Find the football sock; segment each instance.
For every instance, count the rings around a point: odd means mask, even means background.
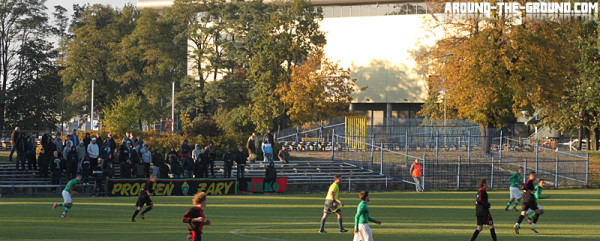
[[[539,218],[540,214],[536,213],[533,218],[532,221],[533,223],[537,223],[537,222]]]
[[[490,230],[491,236],[493,241],[497,241],[496,232],[495,234],[495,229],[493,228],[491,229]]]
[[[140,211],[141,210],[136,209],[132,217],[132,219],[134,219]]]
[[[520,215],[517,221],[517,225],[518,225],[523,221],[524,217],[523,215]]]
[[[342,230],[343,230],[342,220],[340,217],[338,220],[339,225],[339,229]]]
[[[63,211],[62,215],[65,215],[69,212],[70,208],[65,208],[64,213]]]
[[[509,201],[506,206],[505,209],[508,209],[512,203],[512,201]]]
[[[147,207],[142,213],[142,215],[152,210],[152,207]]]
[[[322,218],[324,219],[321,219],[320,231],[323,231],[324,229],[324,227],[326,219]]]
[[[536,223],[532,223],[532,228],[536,229],[534,228],[536,228]]]
[[[474,241],[477,237],[480,232],[479,230],[475,230],[475,231],[472,236],[471,241]]]
[[[62,207],[66,207],[66,204],[64,203],[60,203],[58,204],[57,205],[57,206]]]
[[[522,199],[516,199],[516,201],[514,205],[515,209],[517,207],[521,200]]]

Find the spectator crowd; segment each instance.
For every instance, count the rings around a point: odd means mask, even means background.
[[[53,184],[58,184],[62,178],[70,179],[81,173],[83,183],[88,183],[91,179],[95,181],[94,191],[103,192],[103,183],[106,178],[115,178],[114,168],[118,166],[120,170],[118,178],[149,178],[152,173],[161,179],[172,178],[216,178],[215,171],[215,162],[217,158],[217,148],[211,140],[203,147],[198,143],[194,144],[192,149],[188,140],[184,140],[178,150],[173,145],[164,153],[158,148],[152,150],[150,146],[144,142],[143,137],[136,138],[133,133],[127,132],[119,142],[110,134],[103,138],[98,132],[93,137],[88,132],[81,141],[75,129],[63,139],[62,132],[57,132],[53,135],[47,130],[41,137],[39,154],[36,153],[36,136],[29,136],[22,132],[17,126],[11,135],[12,148],[8,159],[12,162],[13,155],[16,151],[16,169],[25,170],[26,163],[29,170],[38,170],[39,176],[44,178],[51,176]],[[244,178],[245,168],[248,162],[256,162],[257,142],[256,133],[252,133],[246,144],[246,148],[240,147],[236,150],[226,149],[221,158],[223,162],[223,178],[231,178],[233,166],[237,168],[236,178]],[[260,147],[263,152],[267,178],[272,178],[276,176],[276,171],[273,164],[274,160],[273,156],[274,148],[273,135],[267,130]],[[278,157],[284,163],[288,163],[289,153],[284,149],[279,152]]]

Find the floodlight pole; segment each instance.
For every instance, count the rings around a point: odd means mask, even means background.
[[[174,115],[174,107],[175,101],[174,103],[175,97],[175,84],[176,83],[172,82],[172,111],[171,115],[172,119],[172,124],[171,129],[173,133],[174,131],[175,120]]]
[[[94,103],[94,81],[92,78],[91,91],[91,101],[90,118],[90,130],[94,129],[93,128],[93,121]]]

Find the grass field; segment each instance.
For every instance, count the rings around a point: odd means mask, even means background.
[[[81,197],[76,196],[68,219],[60,219],[61,207],[51,211],[51,203],[63,200],[59,195],[54,197],[34,198],[0,198],[0,225],[1,229],[0,240],[184,240],[187,233],[186,226],[180,220],[187,209],[192,207],[191,197],[152,197],[156,208],[146,215],[146,221],[139,218],[132,224],[129,219],[135,208],[136,197],[103,198]],[[214,224],[205,228],[204,240],[352,240],[352,233],[337,233],[337,220],[332,215],[327,221],[325,234],[317,233],[325,194],[285,194],[272,196],[210,196],[205,214]],[[371,224],[375,240],[469,240],[475,228],[474,204],[475,191],[465,192],[392,192],[372,193],[370,205],[371,216],[383,222],[381,226]],[[596,215],[600,210],[600,190],[545,190],[544,193],[553,197],[540,202],[546,211],[540,218],[538,225],[539,235],[535,235],[524,220],[521,235],[514,234],[512,228],[518,215],[515,211],[502,211],[508,195],[507,191],[490,191],[492,212],[499,240],[600,240],[600,225]],[[344,227],[351,231],[358,200],[356,193],[342,193],[340,198],[345,202],[344,213]],[[491,240],[488,230],[484,230],[477,240]]]

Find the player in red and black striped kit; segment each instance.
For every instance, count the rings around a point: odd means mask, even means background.
[[[188,210],[183,217],[183,222],[188,224],[188,229],[190,232],[187,237],[187,241],[201,241],[201,236],[204,225],[209,225],[211,224],[210,220],[206,219],[203,211],[205,208],[207,203],[206,200],[206,195],[203,191],[194,196],[193,202],[196,206]]]
[[[488,196],[486,191],[487,183],[486,179],[481,179],[479,182],[480,188],[477,195],[476,206],[477,228],[473,234],[471,241],[474,241],[483,228],[483,225],[488,225],[490,229],[491,235],[493,241],[497,241],[495,230],[493,224],[493,220],[489,211],[491,205],[488,200]]]
[[[137,208],[130,220],[131,222],[135,222],[135,218],[137,215],[141,210],[144,205],[148,206],[147,207],[140,215],[141,218],[144,219],[144,214],[148,212],[153,209],[153,203],[150,197],[158,188],[158,184],[153,190],[154,185],[155,187],[156,179],[156,175],[151,175],[149,180],[146,184],[144,188],[140,193],[138,199],[136,203]]]
[[[538,219],[541,212],[538,207],[537,202],[535,196],[535,176],[536,172],[532,171],[529,175],[529,178],[523,188],[522,209],[520,214],[514,227],[515,233],[519,235],[520,225],[526,215],[526,214],[529,209],[534,210],[535,214],[533,218],[533,223],[536,223]],[[534,228],[530,229],[536,233],[538,231]]]

